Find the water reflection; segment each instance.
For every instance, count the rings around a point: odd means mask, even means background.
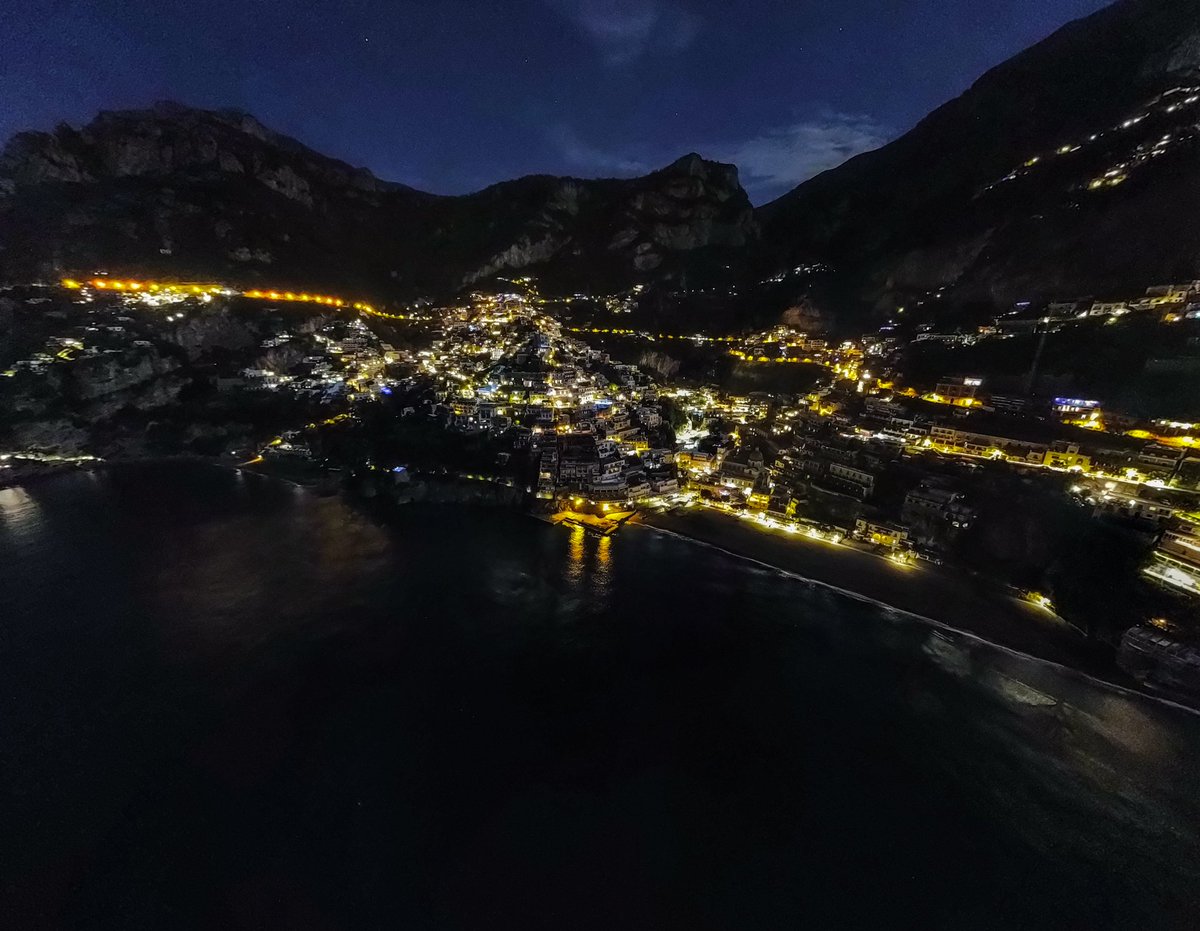
[[[596,540],[595,562],[591,572],[590,585],[591,593],[597,608],[607,606],[609,596],[612,583],[612,552],[613,540],[611,536],[601,536]]]
[[[612,536],[601,536],[598,542],[597,549],[597,558],[600,568],[607,573],[611,559]]]
[[[571,528],[571,533],[568,545],[568,579],[575,585],[581,583],[585,570],[584,566],[586,534],[582,527],[576,526]]]
[[[559,608],[568,608],[572,614],[577,608],[593,614],[608,606],[613,587],[613,538],[608,536],[591,536],[582,527],[571,527],[566,549],[566,561],[565,578],[572,596],[561,603]]]
[[[11,530],[19,534],[36,530],[41,522],[41,507],[38,501],[25,489],[18,486],[0,490],[0,529]]]
[[[1200,743],[1193,718],[984,645],[636,527],[608,539],[514,515],[414,508],[377,525],[334,499],[297,498],[273,482],[174,469],[105,478],[101,494],[73,479],[0,494],[0,528],[21,519],[22,534],[0,532],[0,678],[7,692],[0,782],[12,795],[0,855],[19,877],[82,852],[70,927],[103,906],[113,914],[144,900],[148,927],[175,927],[194,899],[240,901],[245,885],[222,866],[236,847],[239,875],[277,877],[316,896],[340,927],[393,926],[377,909],[409,910],[410,926],[436,924],[392,877],[414,875],[413,888],[435,890],[448,927],[486,924],[469,911],[480,876],[528,902],[555,890],[570,898],[615,870],[614,892],[646,890],[698,926],[885,926],[897,914],[910,927],[1040,927],[1061,908],[1084,928],[1188,926],[1200,894],[1195,773],[1200,771]],[[596,923],[604,928],[654,924],[635,913]]]

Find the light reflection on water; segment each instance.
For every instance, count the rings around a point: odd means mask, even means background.
[[[65,915],[126,914],[134,901],[150,926],[167,926],[199,902],[298,897],[346,927],[408,923],[480,926],[484,904],[518,916],[552,903],[568,927],[648,926],[663,908],[694,926],[752,927],[916,923],[929,927],[1046,926],[1046,916],[1067,912],[1089,927],[1185,927],[1197,896],[1199,737],[1195,719],[722,556],[639,528],[602,538],[500,512],[413,508],[386,520],[255,478],[170,468],[0,491],[0,638],[6,738],[0,758],[0,793],[17,789],[0,855],[32,875],[49,864],[74,882]],[[594,899],[597,875],[627,911]],[[218,868],[237,849],[238,869]]]
[[[586,534],[583,528],[579,526],[571,526],[568,544],[569,564],[569,573],[568,577],[573,584],[577,586],[584,580],[585,566],[585,554]]]
[[[590,541],[593,548],[593,558],[589,560],[588,573],[588,588],[592,604],[591,609],[596,612],[602,611],[608,607],[611,584],[613,537],[605,535],[594,538]]]
[[[560,527],[560,532],[566,530],[566,561],[564,577],[569,587],[568,599],[560,607],[572,615],[582,612],[592,615],[600,614],[608,607],[612,584],[612,553],[614,542],[612,537],[591,535],[580,526]]]
[[[0,489],[0,532],[10,532],[16,534],[30,533],[40,528],[40,508],[36,499],[25,489],[19,486]]]

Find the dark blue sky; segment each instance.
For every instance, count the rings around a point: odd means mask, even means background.
[[[756,203],[771,198],[808,176],[903,132],[935,106],[963,91],[981,73],[1070,20],[1105,6],[1105,0],[476,0],[18,0],[0,18],[0,135],[86,121],[99,109],[137,107],[165,97],[204,107],[238,107],[319,150],[373,170],[377,175],[441,193],[463,193],[499,180],[536,172],[590,176],[627,175],[660,166],[689,151],[736,162]]]

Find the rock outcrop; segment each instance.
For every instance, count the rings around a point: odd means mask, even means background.
[[[237,281],[347,288],[378,297],[452,290],[499,273],[536,270],[570,285],[618,288],[679,273],[687,253],[710,248],[740,250],[757,235],[753,211],[733,168],[690,155],[648,177],[626,180],[585,180],[536,176],[506,182],[464,197],[440,197],[377,179],[370,173],[319,154],[240,113],[196,110],[168,103],[143,111],[105,112],[80,130],[64,125],[48,133],[21,133],[11,140],[0,157],[0,278],[23,280],[98,268],[141,275],[218,276]]]
[[[821,283],[821,302],[836,309],[888,309],[939,293],[946,306],[1078,297],[1200,276],[1200,171],[1200,4],[1192,0],[1118,0],[997,67],[893,143],[815,178],[754,212],[733,168],[691,154],[645,177],[617,181],[528,176],[458,198],[429,195],[321,155],[242,113],[202,111],[165,103],[149,110],[103,113],[85,127],[16,135],[0,156],[0,280],[21,281],[101,268],[121,274],[215,277],[242,283],[330,289],[379,298],[442,295],[498,275],[536,274],[552,289],[613,292],[637,283],[671,283],[673,291],[762,281],[799,267],[834,269]]]
[[[171,359],[162,357],[150,347],[140,351],[99,355],[79,360],[69,370],[69,383],[63,387],[68,395],[82,401],[90,401],[140,386],[178,367],[178,363]]]

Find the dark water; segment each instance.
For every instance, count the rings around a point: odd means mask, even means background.
[[[387,525],[284,484],[197,467],[157,466],[65,478],[0,495],[0,926],[91,928],[981,928],[1184,928],[1200,926],[1200,718],[1028,662],[643,528],[603,542],[508,513],[412,509]]]

